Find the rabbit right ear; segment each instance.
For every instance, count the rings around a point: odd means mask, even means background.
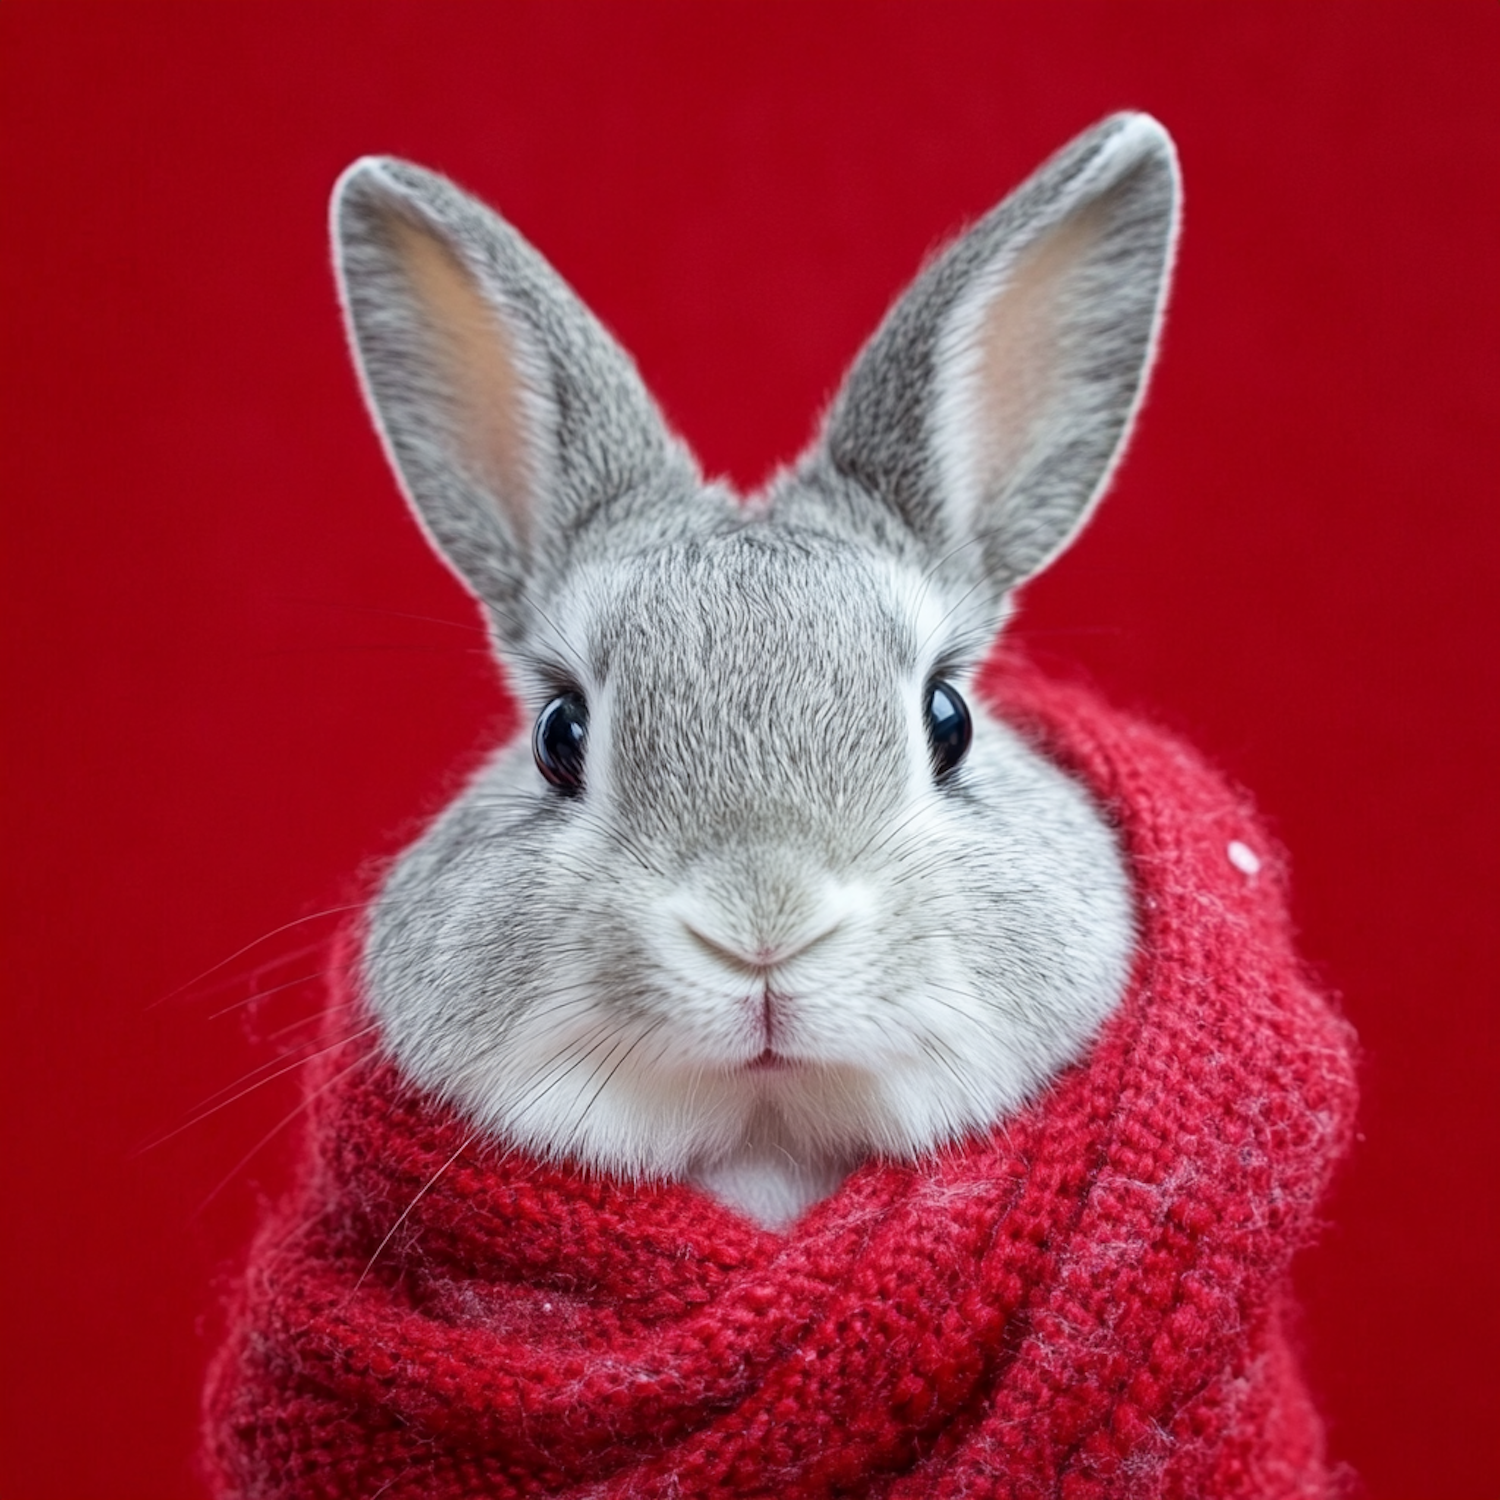
[[[1051,562],[1082,526],[1122,451],[1154,355],[1178,226],[1178,173],[1172,144],[1163,127],[1146,115],[1121,113],[1080,136],[933,261],[893,309],[853,366],[803,472],[828,482],[787,489],[788,510],[840,497],[845,517],[864,527],[898,521],[933,563],[1001,596]]]
[[[697,479],[694,463],[667,430],[631,361],[536,251],[499,217],[444,178],[397,159],[365,157],[345,171],[333,195],[332,220],[336,268],[353,351],[370,409],[408,498],[438,550],[492,612],[502,636],[519,643],[529,631],[530,605],[564,566],[574,536],[603,513],[629,512],[633,496],[659,488],[663,478]]]

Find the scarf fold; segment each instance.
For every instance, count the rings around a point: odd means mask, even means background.
[[[762,1229],[682,1184],[629,1186],[502,1151],[404,1082],[368,1039],[333,1047],[319,1062],[299,1184],[261,1228],[207,1388],[205,1466],[216,1496],[408,1500],[487,1496],[1150,1497],[1324,1500],[1333,1493],[1320,1427],[1285,1334],[1289,1258],[1313,1231],[1315,1204],[1348,1140],[1354,1101],[1351,1033],[1309,983],[1292,949],[1279,857],[1244,802],[1172,738],[1010,662],[988,684],[1005,717],[1092,791],[1119,828],[1134,879],[1140,942],[1129,993],[1084,1060],[993,1133],[916,1164],[868,1163],[784,1235]]]

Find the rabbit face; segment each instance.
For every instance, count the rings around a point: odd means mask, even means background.
[[[1023,1101],[1036,1080],[1075,1055],[1115,999],[1129,948],[1129,895],[1110,836],[1078,787],[1029,752],[970,695],[962,616],[922,572],[847,543],[754,519],[697,541],[586,569],[536,648],[548,664],[531,695],[539,713],[563,689],[588,707],[581,787],[565,796],[538,771],[529,741],[509,747],[397,867],[372,917],[370,984],[396,1051],[503,1138],[620,1172],[680,1176],[724,1156],[770,1121],[818,1160],[915,1151],[990,1123]],[[967,699],[973,739],[963,760],[939,775],[927,713],[934,680]]]

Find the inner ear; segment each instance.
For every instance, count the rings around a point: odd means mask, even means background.
[[[963,435],[957,434],[966,473],[962,490],[973,509],[1004,492],[1055,437],[1049,417],[1063,397],[1069,307],[1073,282],[1103,234],[1107,212],[1104,203],[1095,200],[1025,248],[955,321],[960,349],[954,362],[967,389],[961,395]]]
[[[409,286],[439,402],[448,425],[453,454],[479,488],[497,501],[516,541],[526,544],[535,505],[537,470],[534,435],[527,410],[532,391],[516,331],[484,291],[472,270],[445,238],[393,207],[385,214],[384,236]]]

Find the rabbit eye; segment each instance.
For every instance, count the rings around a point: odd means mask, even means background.
[[[538,768],[547,781],[567,795],[576,795],[582,790],[588,715],[586,703],[579,693],[569,692],[552,699],[537,718],[532,737],[534,757]]]
[[[938,679],[928,685],[925,717],[935,776],[940,779],[952,772],[968,751],[972,736],[972,721],[964,700],[952,685]]]

